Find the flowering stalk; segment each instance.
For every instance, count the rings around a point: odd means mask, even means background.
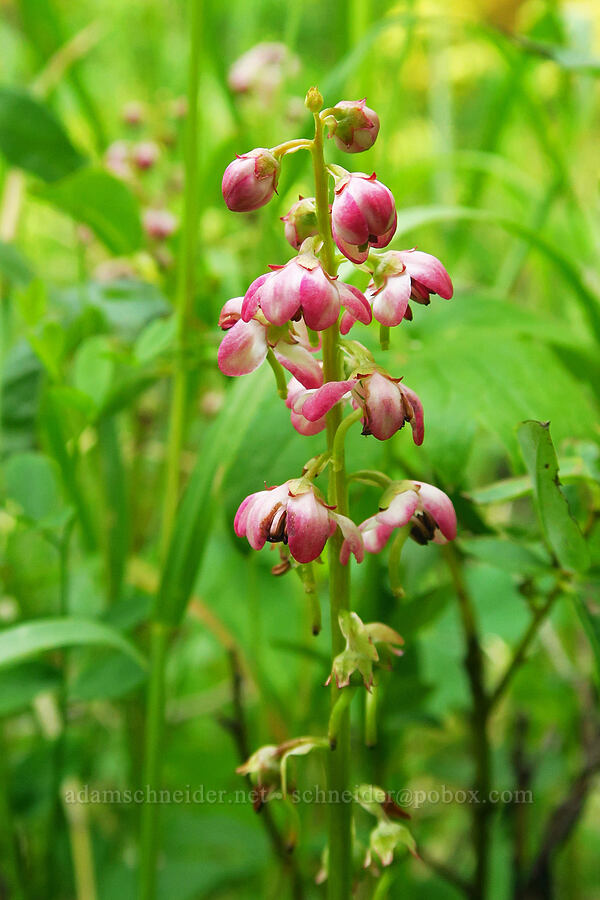
[[[337,729],[335,749],[330,752],[328,762],[328,787],[331,798],[338,797],[338,801],[330,803],[329,836],[329,897],[333,900],[346,900],[351,894],[352,872],[352,806],[345,799],[349,788],[350,742],[350,708],[348,704],[341,714]],[[324,100],[315,88],[307,94],[306,106],[314,113],[315,135],[311,150],[315,183],[315,195],[319,233],[323,243],[321,257],[325,270],[334,277],[337,273],[329,207],[328,178],[324,157],[323,138],[323,124],[319,114]],[[329,583],[332,661],[343,649],[345,642],[339,626],[339,612],[350,608],[350,567],[340,564],[342,537],[338,529],[332,538],[329,547]],[[323,335],[323,382],[343,381],[344,377],[343,361],[339,343],[339,328],[337,320]],[[343,441],[336,448],[333,469],[329,476],[328,500],[342,515],[347,515],[348,498]],[[333,454],[337,433],[342,421],[341,405],[337,404],[326,415],[328,451]],[[333,682],[331,688],[331,708],[333,713],[340,692]]]
[[[391,586],[400,595],[397,573],[401,549],[409,536],[420,544],[453,540],[457,523],[451,501],[440,489],[416,480],[394,481],[384,473],[367,470],[347,474],[344,444],[352,427],[362,421],[362,435],[384,442],[409,423],[416,446],[424,440],[424,410],[416,392],[383,369],[361,343],[343,338],[358,321],[367,326],[374,317],[382,327],[383,344],[389,342],[389,329],[412,317],[408,300],[427,306],[432,292],[450,298],[453,285],[439,260],[418,250],[378,252],[393,240],[397,217],[393,194],[375,176],[325,164],[324,129],[348,153],[362,152],[373,144],[379,131],[379,117],[361,101],[344,101],[324,111],[320,91],[311,87],[305,101],[315,120],[314,140],[286,141],[271,149],[262,147],[237,157],[225,170],[222,193],[229,208],[242,213],[264,206],[275,193],[283,156],[304,149],[311,151],[316,197],[299,199],[284,218],[286,238],[298,255],[255,279],[244,296],[228,300],[218,320],[225,333],[217,356],[222,373],[234,376],[249,374],[266,360],[274,372],[277,389],[289,409],[292,426],[304,436],[326,431],[328,450],[305,463],[301,476],[248,495],[239,506],[233,529],[259,551],[268,543],[281,543],[280,560],[271,570],[278,577],[295,567],[313,604],[312,633],[319,634],[319,611],[312,565],[328,545],[331,638],[330,711],[327,736],[306,736],[258,749],[238,771],[251,777],[258,788],[259,807],[281,791],[288,808],[286,760],[290,755],[301,756],[314,751],[328,753],[329,821],[328,857],[316,880],[327,880],[329,900],[347,900],[353,892],[353,808],[358,803],[376,817],[363,867],[376,872],[373,853],[385,867],[393,862],[395,850],[414,852],[414,840],[406,828],[391,821],[382,788],[352,784],[350,766],[350,709],[353,696],[376,689],[377,670],[401,655],[402,637],[383,622],[365,623],[350,607],[350,555],[360,564],[366,553],[381,553],[394,533],[390,558]],[[378,511],[358,526],[349,517],[348,483],[359,479],[381,490]],[[341,254],[374,277],[365,294],[337,278],[336,245]],[[373,695],[366,705],[366,742],[375,743],[377,706]],[[313,481],[327,469],[328,477],[327,504]],[[329,177],[334,179],[333,204],[329,204]],[[383,800],[367,801],[369,793]],[[285,369],[293,376],[287,385]]]

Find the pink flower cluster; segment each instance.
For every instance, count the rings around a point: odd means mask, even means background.
[[[424,411],[418,395],[398,377],[393,377],[376,363],[369,351],[355,341],[346,342],[347,375],[340,381],[325,381],[319,355],[323,331],[336,327],[345,336],[357,321],[367,326],[374,319],[387,328],[413,318],[408,301],[427,306],[433,293],[449,300],[453,294],[452,282],[440,260],[417,249],[378,251],[390,245],[396,231],[397,215],[393,193],[373,175],[329,166],[334,182],[329,235],[320,235],[315,198],[300,198],[283,218],[286,240],[298,254],[283,265],[274,265],[250,284],[244,296],[226,302],[218,323],[225,332],[217,357],[221,372],[233,376],[249,374],[266,360],[290,372],[286,402],[293,426],[301,435],[315,435],[326,428],[328,413],[337,405],[346,405],[362,423],[362,433],[385,442],[409,423],[416,446],[424,441]],[[339,560],[346,565],[352,553],[360,563],[366,553],[380,552],[395,529],[406,527],[418,543],[451,541],[456,535],[456,517],[450,499],[436,487],[417,481],[393,483],[385,496],[386,506],[359,526],[325,505],[308,472],[304,477],[251,495],[242,502],[235,519],[235,534],[246,537],[253,548],[260,549],[268,542],[285,544],[298,564],[318,559],[329,537],[340,527],[344,539]],[[226,169],[221,189],[229,210],[251,212],[270,202],[276,191],[286,144],[272,149],[259,148],[237,157]],[[322,113],[322,121],[339,148],[350,154],[370,149],[379,131],[379,117],[361,101],[343,101]],[[319,256],[323,241],[333,239],[341,256],[372,275],[365,292],[328,273]]]

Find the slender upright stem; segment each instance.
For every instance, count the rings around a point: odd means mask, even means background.
[[[199,125],[198,98],[202,44],[202,0],[190,0],[190,49],[188,87],[188,113],[186,126],[184,210],[175,312],[177,328],[177,350],[169,419],[165,490],[160,539],[160,552],[163,563],[167,555],[173,531],[180,490],[180,457],[184,437],[188,396],[188,369],[186,361],[186,348],[193,316],[194,287],[199,213],[198,196],[198,137]],[[164,722],[166,657],[172,628],[159,621],[152,621],[150,631],[150,673],[147,696],[144,758],[143,789],[149,792],[160,788]],[[155,895],[158,846],[158,806],[147,799],[141,810],[140,861],[140,900],[153,900]]]
[[[330,793],[328,900],[347,900],[351,895],[352,869],[352,806],[350,800],[350,711],[348,706],[342,713],[337,731],[336,748],[330,752],[328,763],[328,789]],[[317,217],[322,240],[321,261],[329,275],[336,275],[337,269],[329,209],[328,181],[323,152],[323,126],[319,117],[319,109],[323,102],[311,104],[315,121],[315,135],[312,149]],[[342,566],[339,560],[342,538],[339,528],[328,543],[332,658],[343,650],[345,642],[338,623],[339,611],[349,608],[350,576],[349,566]],[[344,376],[343,361],[339,341],[339,329],[337,322],[323,333],[323,369],[325,382],[342,380]],[[336,506],[339,513],[347,514],[347,483],[343,448],[336,448],[336,468],[329,473],[328,503]],[[338,403],[327,415],[327,429],[328,451],[333,452],[336,432],[341,422],[341,410]],[[339,689],[332,681],[331,694],[331,709],[339,698]],[[318,92],[313,90],[311,99],[318,97]]]

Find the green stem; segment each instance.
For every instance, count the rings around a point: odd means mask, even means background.
[[[365,704],[365,745],[370,748],[375,747],[377,743],[377,709],[378,687],[372,684],[371,691],[366,691]]]
[[[190,50],[188,80],[188,113],[186,127],[184,212],[175,311],[177,330],[177,351],[169,419],[165,491],[160,540],[161,560],[166,559],[172,535],[180,489],[180,459],[187,416],[189,374],[186,364],[185,353],[193,320],[194,278],[196,265],[199,212],[198,135],[200,126],[198,99],[202,50],[202,0],[190,0]],[[159,790],[161,781],[165,696],[165,671],[167,650],[172,628],[159,621],[152,621],[150,628],[150,673],[147,693],[143,790]],[[153,900],[156,890],[156,866],[158,851],[158,804],[145,802],[141,812],[139,891],[140,900]]]
[[[352,804],[347,802],[350,776],[350,714],[347,708],[341,715],[336,749],[328,754],[328,786],[330,794],[328,900],[347,900],[351,895],[352,873]],[[307,96],[307,104],[314,114],[315,134],[312,150],[316,205],[320,235],[323,241],[320,260],[329,275],[336,275],[337,271],[329,208],[328,178],[323,154],[323,126],[319,114],[323,101],[316,89],[312,89]],[[349,609],[350,567],[341,565],[339,560],[342,538],[339,528],[329,541],[328,545],[332,659],[344,649],[345,641],[339,627],[338,617],[341,610]],[[339,328],[337,322],[323,333],[323,360],[324,382],[344,380],[343,359],[339,342]],[[331,471],[329,478],[329,503],[336,506],[339,513],[347,514],[347,484],[343,445],[338,449],[337,468]],[[341,421],[341,406],[337,403],[327,415],[327,434],[328,450],[333,453],[336,433]],[[340,693],[337,687],[332,681],[331,694],[332,711]]]
[[[332,468],[334,473],[340,472],[344,466],[344,447],[346,435],[350,428],[363,417],[364,413],[361,407],[352,412],[349,416],[342,420],[337,429],[334,438],[332,452]]]
[[[172,629],[168,626],[154,621],[151,625],[150,642],[150,653],[151,667],[148,687],[145,741],[145,752],[142,785],[142,791],[148,792],[159,789],[164,728],[165,684],[165,673],[168,644]],[[140,854],[140,900],[154,900],[156,885],[156,862],[158,851],[158,837],[157,804],[148,802],[147,796],[141,811]]]
[[[328,728],[328,737],[329,745],[332,750],[336,748],[341,726],[345,717],[345,715],[356,692],[356,688],[352,686],[348,686],[341,689],[336,688],[337,694],[335,702],[331,709]]]
[[[312,634],[316,636],[320,633],[322,624],[321,619],[321,610],[314,571],[312,563],[308,563],[300,566],[298,571],[303,584],[304,590],[310,605]]]
[[[368,470],[358,470],[348,475],[348,481],[356,481],[369,484],[383,488],[385,491],[390,485],[393,479],[379,471],[366,469]]]
[[[385,351],[389,350],[390,342],[390,327],[388,326],[380,325],[380,343],[381,349]]]
[[[268,349],[266,359],[275,376],[279,398],[285,400],[287,399],[287,384],[283,368],[277,359],[272,349]]]
[[[3,721],[0,725],[0,820],[2,824],[2,831],[0,835],[0,848],[3,852],[2,857],[4,861],[4,873],[8,895],[15,900],[23,900],[25,895],[21,881],[20,867],[16,842],[11,804],[9,793],[9,769],[5,743],[4,724]]]

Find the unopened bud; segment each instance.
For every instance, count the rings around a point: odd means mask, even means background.
[[[305,101],[305,105],[312,113],[317,113],[322,109],[323,103],[323,98],[317,87],[311,87],[306,95]]]
[[[377,137],[380,126],[379,119],[376,113],[368,107],[364,99],[359,101],[340,101],[331,111],[325,120],[329,128],[329,136],[334,138],[336,145],[342,150],[349,153],[356,153],[365,151],[373,145]]]
[[[318,234],[319,230],[317,219],[316,206],[316,202],[314,198],[301,198],[292,206],[287,214],[281,218],[285,225],[285,236],[287,240],[294,249],[298,250],[305,239]]]
[[[238,212],[254,211],[269,202],[276,190],[280,171],[280,163],[267,148],[257,148],[246,154],[239,156],[226,168],[222,183],[222,191],[226,204],[230,210]]]

